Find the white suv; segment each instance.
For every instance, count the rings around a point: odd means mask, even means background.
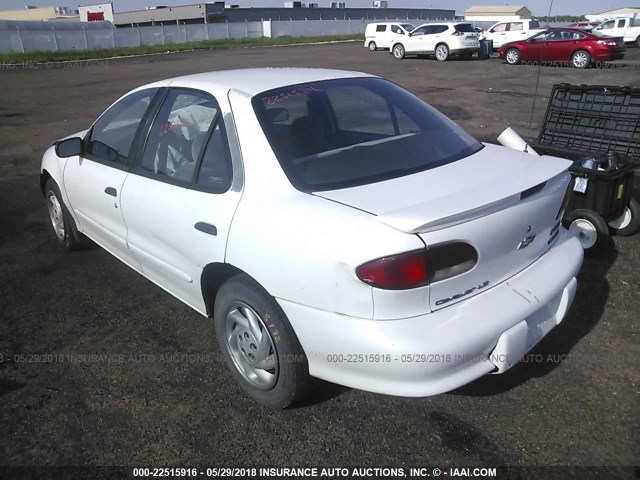
[[[458,55],[462,58],[468,58],[479,50],[479,43],[478,34],[471,23],[433,23],[419,26],[406,37],[397,37],[392,40],[390,51],[396,59],[402,59],[407,55],[435,54],[436,60],[445,61],[452,55]]]

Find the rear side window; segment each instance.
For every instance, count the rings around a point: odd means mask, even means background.
[[[451,121],[419,99],[391,82],[376,78],[356,78],[323,81],[291,86],[265,92],[254,97],[252,103],[265,134],[283,169],[294,186],[303,191],[319,191],[356,186],[411,174],[450,163],[470,155],[481,149],[482,145]]]
[[[514,23],[510,23],[509,26],[508,30],[511,31],[522,31],[523,29],[523,23],[519,22],[512,22]]]
[[[386,30],[386,25],[377,25],[376,30],[376,32],[385,32]]]
[[[463,32],[476,33],[475,29],[474,28],[471,24],[459,24],[454,26],[454,27],[457,32]]]
[[[445,25],[435,25],[437,26],[433,26],[431,31],[428,33],[435,34],[442,33],[448,30],[449,27]]]

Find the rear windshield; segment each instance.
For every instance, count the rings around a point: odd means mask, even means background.
[[[273,150],[292,184],[301,191],[318,191],[344,188],[386,180],[441,166],[471,155],[481,149],[482,145],[453,122],[418,98],[391,82],[377,78],[354,78],[323,81],[294,85],[265,92],[252,98],[254,109]]]
[[[533,20],[529,22],[529,25],[530,29],[539,29],[540,27],[540,25],[538,21],[535,21]]]
[[[454,27],[457,32],[471,32],[476,33],[476,31],[472,25],[470,24],[458,24],[460,25],[455,25]]]

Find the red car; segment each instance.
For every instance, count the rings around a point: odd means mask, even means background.
[[[499,50],[499,57],[505,59],[507,63],[515,65],[523,61],[544,62],[567,62],[575,68],[586,68],[593,62],[603,62],[623,58],[625,53],[625,47],[623,38],[599,37],[581,29],[575,28],[550,28],[533,36],[526,40],[507,43],[501,46]]]

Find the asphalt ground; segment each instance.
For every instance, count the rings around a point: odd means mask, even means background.
[[[396,60],[386,52],[369,52],[359,43],[205,51],[57,65],[0,65],[0,465],[237,465],[421,465],[425,466],[570,465],[640,465],[640,351],[638,337],[640,242],[638,237],[615,238],[615,252],[585,260],[574,305],[566,319],[515,368],[503,375],[485,377],[455,392],[428,398],[411,399],[378,395],[322,383],[313,397],[301,407],[279,412],[260,407],[242,393],[219,359],[212,324],[99,248],[69,254],[57,245],[39,188],[39,165],[43,151],[56,139],[87,127],[112,101],[134,87],[166,77],[236,67],[277,66],[329,67],[365,71],[389,78],[431,103],[482,141],[493,141],[507,125],[529,138],[537,137],[552,84],[559,82],[640,86],[640,49],[628,49],[627,59],[609,68],[581,71],[563,67],[508,66],[498,59],[438,62],[432,59]],[[611,471],[610,476],[630,474]]]

